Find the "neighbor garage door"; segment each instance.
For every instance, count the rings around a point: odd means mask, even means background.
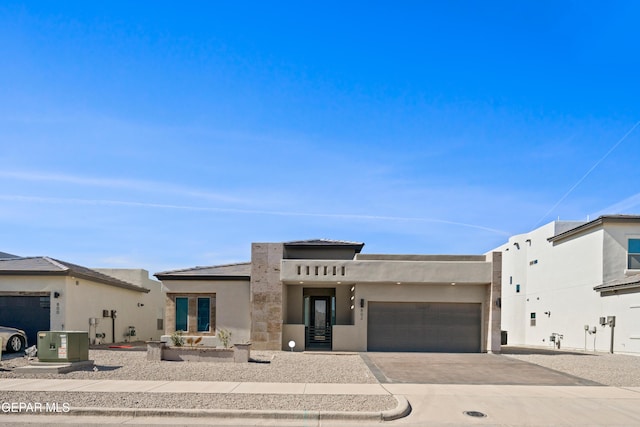
[[[481,304],[465,303],[436,303],[368,302],[368,328],[367,332],[368,346],[368,351],[405,351],[428,352],[481,352]]]
[[[0,296],[0,325],[24,330],[27,336],[29,346],[37,344],[37,332],[50,329],[50,295],[30,296],[19,295],[21,296]]]

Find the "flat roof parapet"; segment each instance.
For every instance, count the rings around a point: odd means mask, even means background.
[[[426,255],[404,254],[360,254],[362,253],[356,255],[356,260],[369,260],[374,261],[378,260],[395,261],[433,261],[444,262],[449,261],[456,262],[473,261],[475,262],[480,261],[484,262],[488,260],[485,255]]]

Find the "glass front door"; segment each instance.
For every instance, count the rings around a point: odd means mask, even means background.
[[[306,347],[311,349],[316,348],[327,349],[331,349],[331,336],[332,310],[331,297],[325,296],[311,296],[309,300],[310,304],[308,315],[307,340]]]

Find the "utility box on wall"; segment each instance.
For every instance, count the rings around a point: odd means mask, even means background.
[[[40,331],[38,334],[37,346],[38,354],[38,359],[42,362],[69,362],[88,361],[89,338],[87,331]]]

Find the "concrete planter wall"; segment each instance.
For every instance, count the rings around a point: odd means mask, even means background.
[[[248,363],[250,356],[250,343],[238,344],[234,344],[232,348],[194,347],[184,346],[180,347],[168,346],[164,342],[156,341],[151,341],[147,343],[147,360],[159,361],[163,360],[172,361],[205,362],[223,362]]]

